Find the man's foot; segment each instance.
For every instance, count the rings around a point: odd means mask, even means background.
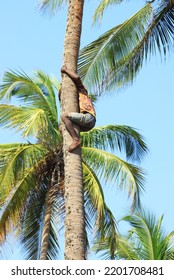
[[[74,139],[72,143],[69,147],[68,151],[71,152],[77,148],[81,143],[80,139]]]

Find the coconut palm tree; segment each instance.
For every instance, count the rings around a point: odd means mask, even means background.
[[[102,255],[106,258],[112,258],[130,260],[174,260],[174,231],[166,234],[162,226],[163,219],[163,215],[158,218],[154,215],[148,212],[142,209],[133,214],[127,215],[120,220],[128,222],[131,227],[126,234],[117,236],[117,243],[115,251],[115,255],[110,255],[110,249],[107,244],[109,244],[107,238],[105,241],[97,251],[105,250],[105,253]]]
[[[57,89],[56,83],[52,83],[50,79],[43,73],[38,71],[36,75],[36,83],[26,75],[21,73],[7,73],[4,78],[5,81],[1,89],[1,98],[5,97],[10,99],[13,95],[17,96],[21,103],[28,106],[2,104],[0,109],[1,113],[1,124],[5,124],[17,129],[17,131],[22,131],[22,136],[25,138],[31,135],[36,137],[35,144],[28,143],[18,143],[1,145],[1,171],[0,175],[1,183],[1,189],[0,198],[2,207],[1,214],[1,224],[0,222],[1,232],[5,233],[11,231],[10,225],[11,225],[10,219],[11,217],[14,225],[22,218],[27,221],[26,215],[29,208],[31,208],[27,216],[33,218],[33,226],[39,231],[40,223],[47,214],[44,208],[44,203],[48,205],[46,198],[47,188],[52,188],[53,177],[56,171],[58,188],[61,182],[61,178],[59,169],[63,169],[63,164],[61,160],[62,156],[62,139],[60,133],[58,133],[57,110],[54,89],[54,85]],[[37,239],[35,235],[35,243],[39,242],[39,233]],[[21,217],[21,209],[23,209],[23,214]],[[52,160],[57,157],[57,160]],[[31,236],[32,231],[29,232]]]
[[[90,44],[81,51],[78,66],[78,71],[80,75],[84,80],[89,89],[99,95],[116,87],[121,87],[132,82],[143,64],[144,59],[147,59],[148,55],[154,54],[158,50],[164,57],[169,49],[173,50],[174,24],[173,18],[174,12],[174,0],[160,1],[153,1],[147,1],[145,6],[133,16],[122,24],[111,29],[98,39]],[[65,192],[66,218],[65,237],[65,259],[85,259],[85,250],[83,244],[85,244],[83,197],[83,188],[82,171],[81,152],[80,147],[74,154],[67,154],[67,147],[70,143],[70,139],[65,129],[63,129],[65,174]],[[64,45],[63,64],[66,64],[69,69],[76,71],[80,42],[83,8],[84,0],[79,1],[75,0],[70,1],[66,0],[39,0],[41,9],[45,9],[50,7],[52,11],[64,4],[69,3],[68,9],[67,26]],[[62,112],[78,111],[76,89],[68,77],[64,76],[62,82],[62,98],[61,102]],[[94,16],[94,19],[99,16],[101,18],[106,7],[115,4],[120,4],[124,0],[101,0],[98,8]],[[72,170],[72,166],[75,166],[75,171]],[[69,89],[71,89],[71,95],[69,95]]]
[[[85,259],[85,245],[86,241],[85,232],[84,205],[84,199],[83,176],[82,163],[81,148],[76,149],[74,153],[68,153],[67,151],[70,144],[71,138],[67,131],[63,128],[62,132],[63,136],[64,163],[65,167],[65,209],[66,213],[65,230],[65,259],[73,260],[74,259]],[[84,0],[73,0],[68,2],[68,10],[66,31],[64,43],[63,60],[63,64],[73,71],[77,71],[77,63],[79,51],[81,31],[83,10]],[[78,112],[78,102],[77,89],[70,79],[64,74],[62,78],[61,101],[61,107],[62,113],[69,112]],[[43,8],[51,5],[51,8],[59,7],[63,2],[67,2],[62,0],[58,1],[50,0],[52,1],[41,1],[41,8]],[[76,126],[77,133],[79,133],[79,128]]]
[[[0,104],[0,126],[16,129],[27,140],[23,143],[0,144],[0,203],[1,209],[0,214],[0,224],[1,240],[17,226],[18,233],[28,252],[27,259],[56,259],[59,247],[58,234],[63,225],[65,214],[65,194],[64,181],[65,175],[62,148],[62,136],[58,129],[59,124],[55,93],[55,89],[58,90],[58,83],[39,70],[32,79],[24,73],[18,73],[10,71],[4,74],[4,81],[1,86],[0,99],[14,100],[14,104]],[[134,129],[127,126],[110,125],[101,127],[97,127],[90,131],[81,133],[83,169],[83,180],[85,208],[85,224],[96,232],[94,239],[102,240],[106,235],[110,236],[110,240],[115,242],[116,230],[115,220],[105,201],[102,186],[108,182],[115,186],[117,181],[120,189],[125,189],[132,198],[132,208],[138,207],[140,203],[140,194],[143,189],[143,183],[144,175],[141,169],[117,157],[114,153],[120,151],[125,153],[128,160],[139,161],[147,151],[147,147],[139,133]],[[106,153],[106,148],[112,151]]]

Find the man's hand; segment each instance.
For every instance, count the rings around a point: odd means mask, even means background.
[[[61,69],[61,73],[66,73],[67,68],[64,64]]]
[[[67,74],[68,77],[73,81],[79,91],[81,89],[83,90],[84,88],[87,93],[87,91],[84,87],[84,85],[83,85],[81,80],[79,76],[73,71],[68,69],[67,68],[64,64],[61,69],[61,73],[64,74],[64,73]]]

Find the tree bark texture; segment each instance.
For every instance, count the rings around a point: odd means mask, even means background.
[[[49,188],[51,189],[47,192],[46,199],[46,205],[45,214],[43,230],[42,234],[41,245],[40,260],[46,260],[48,259],[47,255],[48,251],[48,246],[50,230],[51,217],[52,209],[53,199],[53,195],[54,189],[53,188]]]
[[[61,182],[61,178],[60,176],[56,176],[57,168],[55,167],[52,174],[50,185],[49,189],[47,191],[45,205],[45,210],[44,223],[42,233],[41,243],[40,256],[39,260],[47,260],[48,258],[48,253],[49,241],[51,222],[51,218],[53,206],[53,204],[55,200],[59,190],[59,185]],[[56,183],[56,178],[58,181],[57,185]]]
[[[69,153],[67,150],[72,141],[72,139],[64,127],[63,128],[63,146],[64,154],[65,176],[65,207],[66,211],[65,228],[65,251],[64,256],[66,260],[84,260],[85,258],[86,247],[85,236],[84,209],[84,201],[83,178],[81,154],[81,147],[77,148],[73,153]],[[66,31],[64,45],[63,64],[67,66],[70,70],[75,71],[77,70],[77,63],[79,51],[81,31],[83,8],[84,0],[69,0],[68,14]],[[62,81],[61,104],[61,113],[70,112],[79,112],[77,89],[71,79],[64,74],[63,73]],[[76,127],[78,134],[80,128]]]

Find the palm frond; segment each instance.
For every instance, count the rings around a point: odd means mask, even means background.
[[[90,216],[91,217],[95,215],[97,210],[97,214],[102,217],[104,212],[104,196],[102,188],[100,183],[95,173],[85,161],[83,161],[83,171],[84,183],[85,189],[84,187],[85,195],[85,205],[88,209]]]
[[[136,232],[136,233],[141,241],[141,243],[143,246],[142,250],[142,254],[147,261],[147,259],[151,260],[154,259],[154,247],[152,234],[151,229],[155,222],[155,216],[148,217],[151,219],[148,219],[148,224],[146,219],[145,221],[142,216],[135,214],[134,215],[130,215],[123,218],[123,220],[128,221],[130,221],[129,222],[133,228],[131,231],[132,232]]]
[[[144,157],[148,150],[147,146],[143,139],[142,135],[141,135],[133,128],[129,126],[119,125],[106,125],[108,126],[104,126],[93,128],[91,131],[87,132],[82,132],[81,135],[82,142],[82,146],[87,147],[94,147],[99,149],[115,151],[125,152],[127,159],[135,161],[139,161]]]
[[[161,258],[164,260],[174,260],[174,231],[173,231],[167,235],[163,240],[163,251],[161,253]]]
[[[68,2],[68,0],[38,0],[38,5],[41,12],[47,12],[51,15],[54,15],[62,6],[67,4]]]
[[[2,234],[4,231],[4,237],[6,236],[6,232],[10,232],[14,226],[18,225],[20,229],[20,214],[23,210],[25,215],[29,211],[30,205],[34,205],[31,210],[35,216],[35,205],[37,198],[38,193],[44,194],[44,190],[42,186],[47,186],[49,177],[52,173],[52,169],[56,163],[55,159],[53,160],[54,155],[48,154],[48,151],[43,148],[42,145],[36,144],[34,145],[29,145],[32,147],[26,153],[21,151],[21,155],[17,153],[15,161],[20,161],[20,166],[19,164],[16,171],[14,167],[12,171],[10,170],[15,178],[13,186],[9,181],[9,186],[3,189],[3,192],[1,192],[1,199],[2,205],[0,221],[0,228]],[[40,229],[37,229],[35,238],[40,232]],[[53,234],[52,236],[49,242],[53,242]],[[51,252],[53,253],[54,249],[52,247]],[[33,204],[29,202],[33,199]],[[7,181],[6,177],[2,180]],[[39,197],[38,201],[43,200]],[[34,230],[36,229],[36,225],[34,225]],[[30,254],[35,257],[34,253]],[[37,149],[41,150],[38,153]],[[6,162],[5,169],[8,163]],[[34,218],[30,221],[33,222]],[[22,222],[25,224],[25,221]],[[31,240],[28,242],[31,243]],[[13,166],[13,164],[10,165]],[[42,190],[39,189],[42,188]]]
[[[55,93],[55,89],[57,93],[58,92],[60,88],[60,86],[56,79],[52,77],[52,78],[47,75],[42,71],[41,70],[37,70],[35,80],[36,78],[36,84],[38,84],[44,94],[47,98],[47,100],[51,109],[51,115],[49,115],[49,116],[54,124],[55,121],[57,126],[58,120],[58,115],[56,103]]]
[[[144,174],[142,170],[134,165],[130,164],[111,154],[107,152],[94,148],[82,147],[82,151],[83,159],[94,171],[99,179],[100,180],[110,184],[116,184],[116,182],[120,189],[126,189],[128,193],[128,196],[132,198],[132,209],[140,206],[140,194],[143,189]]]
[[[48,151],[39,144],[32,145],[30,144],[20,144],[13,147],[6,145],[0,145],[0,186],[1,190],[0,195],[0,205],[2,205],[13,190],[18,190],[21,183],[26,182],[26,178],[32,173],[34,168],[39,166],[40,161],[44,161],[46,155],[47,155]],[[16,185],[19,181],[19,185],[17,187]]]
[[[6,237],[6,233],[8,233],[12,231],[14,227],[18,225],[20,218],[20,213],[24,205],[31,190],[36,187],[36,176],[34,176],[33,172],[29,172],[24,176],[22,180],[21,180],[17,182],[15,187],[9,195],[8,199],[6,199],[4,204],[0,212],[0,228],[1,234],[3,233],[4,234],[3,238],[4,238]]]
[[[16,237],[17,233],[15,232],[18,230],[14,229],[12,234],[7,235],[6,242],[2,244],[0,239],[0,260],[13,260],[18,258],[18,260],[21,259],[21,260],[25,258],[25,254],[24,252],[25,248],[21,245],[20,240]]]
[[[25,137],[32,135],[36,136],[41,129],[44,128],[47,130],[48,124],[46,117],[43,110],[41,109],[36,108],[20,107],[9,105],[3,104],[5,105],[0,105],[0,125],[2,125],[6,128],[13,128],[17,130],[15,131],[23,131],[22,136]]]
[[[19,107],[11,105],[4,104],[0,104],[0,126],[2,126],[5,128],[11,128],[15,130],[13,131],[20,132],[24,138],[31,136],[35,136],[36,138],[40,139],[42,134],[42,139],[50,139],[49,144],[50,146],[50,144],[54,145],[56,143],[61,142],[60,138],[62,137],[58,131],[58,125],[56,122],[53,126],[53,123],[45,113],[45,111],[39,108],[25,107]]]
[[[149,3],[128,20],[124,22],[124,23],[113,28],[104,34],[104,35],[81,50],[79,58],[78,69],[79,75],[84,79],[84,83],[86,83],[91,91],[94,90],[94,92],[98,91],[99,94],[102,89],[104,83],[105,85],[105,81],[112,72],[116,72],[117,68],[117,64],[124,58],[130,54],[135,48],[143,39],[150,22],[152,19],[152,6]]]
[[[173,51],[174,39],[174,30],[173,32],[174,24],[174,4],[169,1],[160,1],[156,3],[157,7],[154,10],[154,15],[153,20],[146,33],[146,50],[145,57],[147,57],[147,54],[154,55],[155,55],[158,50],[162,60],[163,56],[165,58],[169,51]]]
[[[153,17],[143,37],[132,51],[124,57],[118,61],[116,68],[108,72],[102,83],[101,92],[110,91],[114,89],[115,87],[120,88],[124,87],[125,85],[132,84],[135,78],[141,69],[145,60],[158,54],[160,54],[161,60],[165,59],[168,53],[173,50],[174,40],[174,34],[173,30],[174,22],[174,8],[170,5],[166,6],[166,2],[163,1],[159,8],[153,13]]]
[[[90,242],[88,239],[88,232],[90,232],[90,236],[92,231],[93,233],[94,222],[96,219],[97,215],[101,217],[103,216],[104,208],[103,209],[104,197],[102,189],[102,188],[98,179],[96,175],[93,171],[87,164],[86,162],[82,162],[83,166],[83,172],[84,192],[84,200],[85,220],[86,240],[86,249],[89,250],[90,248]]]
[[[94,246],[95,249],[93,250],[97,253],[99,250],[97,249],[102,247],[103,242],[107,240],[107,246],[109,253],[109,259],[115,259],[115,255],[117,244],[117,228],[116,221],[111,211],[105,203],[104,206],[104,213],[103,218],[104,219],[96,221],[98,222],[96,226],[96,234],[93,242]]]
[[[79,73],[90,90],[99,95],[104,92],[116,89],[122,88],[132,83],[142,67],[144,61],[158,53],[161,57],[161,59],[165,58],[168,53],[173,50],[174,40],[174,12],[173,3],[170,1],[159,1],[154,4],[148,3],[133,16],[128,20],[110,30],[93,42],[81,50],[78,67]]]
[[[131,227],[126,234],[122,235],[118,233],[116,238],[115,257],[116,259],[131,260],[170,260],[174,259],[174,233],[173,231],[166,235],[166,234],[162,227],[163,215],[158,218],[154,215],[144,209],[142,209],[132,214],[128,215],[122,218],[121,221],[128,221]],[[102,258],[110,259],[110,255],[108,242],[108,238],[106,238],[103,243],[96,244],[97,251],[102,253]]]
[[[90,167],[84,161],[83,166],[84,181],[85,189],[85,204],[86,212],[88,209],[89,215],[92,219],[93,216],[95,221],[96,220],[94,228],[95,232],[94,231],[95,235],[93,242],[95,244],[97,239],[97,242],[103,242],[104,239],[108,237],[109,243],[110,253],[113,259],[113,255],[115,251],[115,242],[117,233],[116,228],[116,224],[115,219],[112,213],[106,204],[104,197],[103,191],[100,183],[96,175]]]
[[[129,240],[130,239],[121,235],[119,235],[117,241],[117,248],[115,254],[117,258],[117,259],[132,260],[138,260],[140,259],[136,249],[134,247],[135,244]]]
[[[52,109],[46,97],[48,93],[43,92],[41,88],[26,74],[23,72],[16,71],[12,71],[8,72],[5,72],[2,85],[0,87],[0,100],[5,99],[10,100],[12,96],[14,96],[20,100],[20,102],[24,102],[26,104],[35,108],[39,108],[44,110],[48,115],[52,115]]]
[[[107,8],[112,5],[120,4],[120,3],[124,1],[125,0],[101,0],[101,1],[96,10],[95,11],[93,18],[93,23],[95,23],[98,18],[101,22],[103,15],[103,14],[106,9]]]
[[[142,209],[142,210],[131,215],[125,216],[122,220],[128,221],[132,227],[130,231],[136,238],[136,242],[134,246],[139,246],[140,249],[138,253],[139,253],[140,259],[151,260],[156,260],[173,259],[174,255],[174,232],[169,233],[167,236],[162,228],[163,215],[157,219],[156,216]]]
[[[101,259],[110,260],[110,259],[125,260],[139,260],[139,256],[137,252],[134,247],[135,243],[130,240],[129,240],[127,236],[121,235],[118,233],[115,239],[115,244],[114,248],[115,250],[112,258],[109,245],[109,238],[106,238],[101,244],[100,242],[95,244],[94,248],[97,253],[100,253]]]

